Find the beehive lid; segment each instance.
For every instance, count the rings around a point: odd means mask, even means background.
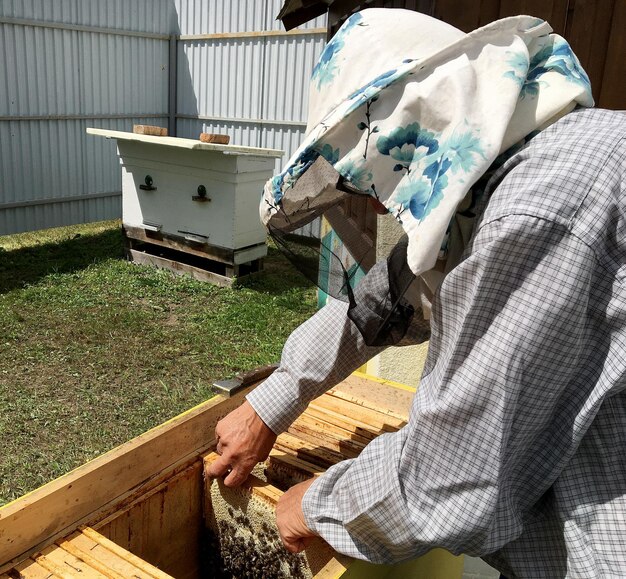
[[[87,134],[120,140],[153,144],[170,147],[174,147],[182,149],[206,151],[219,152],[224,154],[243,155],[250,155],[277,158],[282,157],[283,151],[275,149],[205,143],[198,140],[185,138],[162,136],[145,135],[128,132],[94,128],[86,128]]]

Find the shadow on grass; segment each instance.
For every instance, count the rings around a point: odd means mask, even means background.
[[[297,267],[279,250],[272,246],[268,246],[268,256],[264,259],[264,268],[260,273],[239,279],[237,285],[252,290],[274,293],[282,293],[292,289],[316,286],[318,262],[318,258],[309,262],[305,268]]]
[[[120,229],[112,229],[96,234],[76,235],[72,238],[63,241],[53,242],[11,250],[0,250],[0,294],[35,283],[47,275],[54,273],[69,273],[83,269],[91,265],[111,258],[115,259],[124,257],[123,241]]]
[[[113,228],[97,233],[76,234],[66,239],[7,250],[0,247],[0,294],[31,285],[51,274],[71,273],[108,259],[124,259],[125,255],[123,236],[120,228]],[[285,256],[281,251],[270,245],[263,270],[260,274],[241,278],[237,285],[259,291],[280,294],[293,289],[304,288],[314,285],[317,277],[318,257],[310,258],[305,270],[306,278]]]

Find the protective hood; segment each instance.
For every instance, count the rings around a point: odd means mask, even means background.
[[[325,48],[311,78],[309,120],[305,140],[281,172],[266,184],[260,208],[261,219],[269,228],[289,233],[328,210],[350,194],[370,195],[381,203],[386,211],[401,224],[408,238],[407,262],[414,275],[424,274],[449,248],[447,234],[450,222],[472,187],[500,154],[578,106],[593,106],[589,80],[566,40],[555,34],[546,22],[530,16],[511,17],[497,21],[468,34],[418,12],[394,9],[366,9],[351,16]]]

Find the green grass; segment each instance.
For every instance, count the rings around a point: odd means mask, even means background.
[[[212,396],[212,382],[254,367],[278,361],[283,343],[291,331],[315,311],[315,288],[301,276],[271,246],[265,274],[238,287],[226,289],[125,261],[119,222],[108,222],[0,237],[0,438],[4,444],[0,457],[0,505],[7,502]]]

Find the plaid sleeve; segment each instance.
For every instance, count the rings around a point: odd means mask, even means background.
[[[432,336],[428,358],[407,426],[396,433],[379,436],[356,458],[333,466],[310,487],[302,501],[306,522],[339,552],[378,563],[395,562],[415,557],[438,545],[456,553],[484,554],[495,550],[521,534],[523,509],[545,493],[575,449],[570,430],[561,427],[577,419],[576,390],[581,387],[571,380],[591,346],[586,340],[587,307],[594,261],[593,252],[561,224],[525,215],[510,215],[483,226],[474,239],[469,256],[445,278],[434,303]]]
[[[290,425],[305,409],[309,402],[344,379],[374,356],[382,351],[384,347],[367,346],[355,325],[347,316],[348,303],[333,299],[291,334],[284,346],[279,367],[267,380],[247,395],[247,399],[264,422],[276,435],[286,431]],[[363,294],[385,296],[388,291],[387,263],[383,261],[375,265],[356,288],[355,295]]]
[[[380,352],[383,348],[366,346],[357,329],[347,316],[347,303],[336,300],[332,300],[291,334],[284,346],[279,366],[269,378],[247,395],[247,399],[260,417],[274,433],[279,434],[287,430],[290,425],[306,408],[309,402],[344,379],[370,358]]]
[[[247,399],[264,422],[276,434],[286,431],[290,425],[304,410],[309,402],[340,382],[388,346],[368,346],[354,323],[348,318],[348,303],[333,299],[324,307],[292,333],[284,346],[279,367],[267,380],[248,395]],[[356,300],[371,303],[384,303],[389,291],[388,261],[384,260],[375,265],[360,282],[354,292]],[[405,334],[397,343],[399,347],[425,342],[430,336],[429,322],[422,317],[419,306]]]

